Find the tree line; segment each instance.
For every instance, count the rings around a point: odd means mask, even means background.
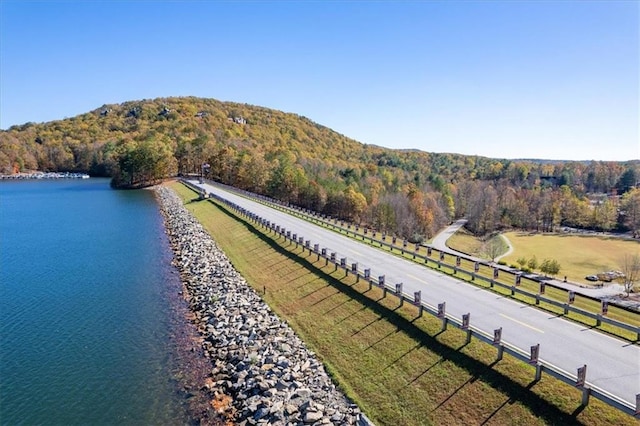
[[[301,116],[256,106],[189,97],[185,98],[164,98],[104,106],[76,117],[40,124],[28,123],[0,132],[0,172],[7,174],[27,170],[87,172],[95,176],[110,176],[115,187],[139,187],[155,183],[169,176],[206,173],[212,179],[337,217],[374,226],[380,230],[416,241],[430,237],[457,217],[467,217],[469,230],[478,235],[485,235],[507,227],[547,232],[562,226],[603,231],[628,230],[640,233],[640,161],[616,162],[590,162],[497,159],[446,153],[430,153],[412,150],[393,150],[357,142]],[[211,166],[205,172],[201,166],[206,163]]]

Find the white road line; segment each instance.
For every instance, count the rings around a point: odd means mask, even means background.
[[[544,335],[544,331],[525,323],[508,316],[501,313],[499,315],[505,318],[524,326],[540,333],[543,333]]]

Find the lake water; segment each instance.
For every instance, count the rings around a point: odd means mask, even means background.
[[[179,278],[170,265],[171,255],[156,202],[151,191],[118,191],[110,189],[108,179],[91,179],[85,180],[28,181],[0,183],[0,425],[20,424],[71,425],[125,424],[156,425],[188,423],[184,400],[175,377],[173,329],[175,317],[170,301],[179,293]]]

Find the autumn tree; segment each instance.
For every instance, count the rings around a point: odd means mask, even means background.
[[[640,254],[636,253],[634,254],[625,254],[622,259],[620,263],[621,272],[625,275],[621,279],[626,293],[628,297],[633,290],[635,283],[640,276]]]
[[[345,208],[345,212],[348,219],[356,222],[357,224],[360,220],[367,206],[367,202],[365,197],[352,186],[349,186],[344,192]]]
[[[378,203],[372,206],[371,207],[370,219],[373,226],[382,232],[394,232],[396,228],[396,212],[390,203],[385,200]]]
[[[597,201],[593,207],[590,224],[593,228],[602,230],[603,231],[608,231],[614,228],[617,222],[617,211],[615,205],[609,198],[604,198],[606,199]]]
[[[496,225],[498,221],[497,206],[497,191],[489,184],[483,183],[477,185],[476,189],[470,196],[470,201],[467,214],[467,228],[477,235],[484,235],[492,232],[496,229]]]
[[[154,139],[150,139],[140,142],[126,142],[120,145],[119,149],[117,167],[111,183],[115,187],[142,187],[154,184],[167,177],[172,176],[177,172],[177,163],[170,148],[167,144]]]
[[[635,188],[623,194],[621,201],[620,209],[623,220],[623,224],[633,233],[634,237],[640,236],[640,188]]]

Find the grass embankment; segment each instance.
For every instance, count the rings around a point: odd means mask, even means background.
[[[258,292],[267,291],[263,298],[281,318],[287,321],[316,353],[345,392],[379,425],[470,424],[635,424],[632,418],[594,399],[584,410],[579,407],[581,393],[576,389],[548,376],[533,384],[534,369],[508,356],[494,365],[496,349],[475,340],[465,346],[465,334],[453,328],[440,333],[441,322],[427,314],[417,319],[417,310],[410,306],[398,307],[398,299],[392,296],[382,299],[382,291],[376,288],[370,290],[364,281],[357,283],[353,276],[325,265],[325,261],[276,235],[237,218],[223,207],[207,201],[186,203],[188,207],[213,236],[238,270]],[[171,184],[187,202],[195,198],[195,193],[180,184]]]

